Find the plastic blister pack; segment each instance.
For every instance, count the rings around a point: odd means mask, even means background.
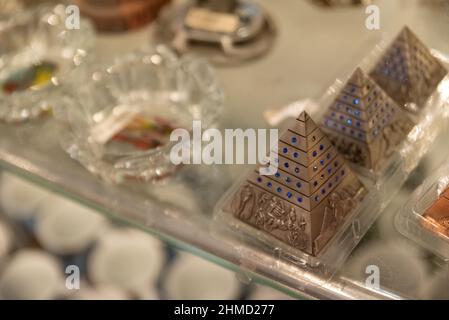
[[[241,262],[244,268],[251,268],[252,259],[262,261],[273,255],[280,262],[271,267],[276,268],[282,265],[281,261],[291,263],[307,271],[313,271],[325,278],[331,277],[338,269],[358,243],[363,235],[376,218],[376,210],[373,210],[378,202],[375,195],[365,194],[362,201],[350,211],[331,238],[317,254],[310,254],[300,250],[274,237],[265,230],[261,230],[242,221],[232,215],[231,205],[228,201],[239,191],[242,181],[229,190],[217,206],[218,210],[215,217],[216,231],[223,236],[237,248],[241,255]],[[275,205],[276,201],[272,197],[270,205]],[[223,229],[224,224],[230,225],[230,229]]]
[[[352,127],[357,126],[360,119],[362,129],[355,128],[355,133],[376,133],[376,125],[384,130],[383,136],[377,139],[385,141],[369,151],[380,160],[379,165],[368,167],[360,160],[363,150],[348,147],[339,149],[338,140],[336,145],[339,150],[346,158],[368,188],[380,193],[383,208],[387,205],[411,172],[414,170],[443,127],[446,120],[449,108],[449,78],[447,71],[449,64],[446,56],[438,51],[426,49],[428,53],[425,59],[429,60],[433,59],[440,66],[437,77],[439,82],[434,82],[431,89],[408,88],[408,90],[425,91],[421,94],[427,96],[425,100],[411,96],[395,98],[387,92],[401,91],[405,89],[400,87],[391,89],[392,84],[380,84],[373,76],[378,68],[384,67],[383,73],[389,72],[400,82],[413,82],[413,73],[419,73],[420,69],[411,72],[415,64],[420,67],[424,64],[416,59],[424,59],[420,53],[418,57],[413,58],[414,43],[419,41],[406,26],[394,40],[384,39],[374,47],[359,65],[359,67],[346,81],[342,78],[336,79],[326,92],[318,101],[321,108],[316,113],[316,118],[321,118],[323,127],[327,127],[331,112],[335,110],[335,103],[342,101],[341,95],[355,96],[362,104],[360,117],[354,116],[358,109],[352,108],[352,118],[346,113],[342,121],[353,121]],[[362,83],[374,86],[365,97],[372,97],[371,92],[378,90],[384,94],[383,99],[378,100],[380,107],[394,104],[396,108],[397,118],[401,120],[407,119],[406,127],[399,135],[394,133],[397,129],[382,125],[383,119],[369,113],[364,118],[362,97],[358,98],[357,93],[350,93],[348,88],[354,87],[353,83],[358,73],[359,78],[363,78]],[[402,50],[398,55],[392,57],[388,54],[398,48]],[[365,145],[376,144],[368,137]],[[375,125],[366,124],[366,118],[370,119]],[[338,129],[345,129],[350,130],[351,126],[342,126]],[[408,46],[403,44],[409,40]],[[424,45],[420,43],[420,51]],[[388,135],[384,132],[388,128]],[[384,112],[381,108],[380,115]]]
[[[407,203],[395,217],[395,225],[399,232],[446,260],[449,259],[449,166],[445,165],[425,181],[416,189]]]
[[[270,264],[269,268],[282,269],[284,275],[291,274],[293,278],[316,276],[325,282],[337,271],[418,164],[440,132],[447,117],[449,82],[446,69],[448,65],[431,53],[407,27],[393,41],[385,40],[375,46],[359,65],[359,70],[354,66],[347,80],[339,77],[318,101],[319,109],[307,109],[312,116],[302,113],[280,137],[278,151],[280,168],[274,176],[262,176],[253,170],[231,188],[216,207],[214,229],[217,234],[236,247],[241,253],[241,264],[247,268],[260,263]]]

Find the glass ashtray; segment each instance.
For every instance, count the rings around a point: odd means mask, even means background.
[[[9,122],[18,122],[34,118],[52,110],[52,99],[58,92],[61,85],[77,78],[82,66],[86,65],[89,50],[93,47],[94,33],[90,24],[85,20],[81,19],[79,25],[67,23],[66,7],[63,5],[41,6],[14,14],[0,25],[0,119]]]
[[[175,129],[183,129],[192,134],[193,120],[200,120],[202,129],[210,127],[216,123],[222,107],[223,97],[222,91],[217,83],[214,71],[204,60],[191,57],[178,58],[171,50],[164,46],[153,48],[145,48],[116,59],[114,63],[88,72],[88,78],[64,92],[60,107],[55,109],[55,116],[63,126],[61,133],[61,142],[64,149],[90,171],[108,181],[118,183],[128,179],[146,181],[160,179],[170,175],[179,167],[170,161],[171,147],[178,142],[170,141],[171,132]]]

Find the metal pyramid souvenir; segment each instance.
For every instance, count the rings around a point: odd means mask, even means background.
[[[389,157],[397,146],[402,142],[413,126],[413,123],[404,109],[399,107],[370,77],[365,75],[359,67],[352,75],[334,101],[330,106],[323,119],[323,129],[328,135],[332,143],[347,160],[368,169],[378,170],[383,165],[383,160]]]
[[[438,60],[432,55],[430,51],[417,37],[408,27],[404,27],[400,33],[387,50],[370,74],[375,81],[401,106],[408,106],[409,110],[415,112],[422,108],[429,97],[435,90],[440,82],[446,75],[447,71]],[[415,107],[409,105],[415,103]]]
[[[321,130],[304,111],[289,129],[281,136],[278,146],[278,170],[273,176],[261,175],[257,169],[248,176],[245,182],[225,206],[225,210],[232,213],[236,218],[256,228],[294,248],[313,256],[317,256],[329,242],[365,195],[366,190]]]

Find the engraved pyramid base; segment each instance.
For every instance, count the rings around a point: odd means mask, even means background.
[[[231,207],[236,195],[246,185],[246,180],[244,179],[235,183],[217,205],[214,215],[214,222],[212,228],[216,236],[236,247],[242,252],[242,260],[250,264],[252,259],[263,260],[266,255],[276,256],[280,262],[292,264],[297,268],[307,270],[327,279],[331,277],[340,267],[376,219],[379,211],[377,206],[381,203],[376,198],[376,193],[370,194],[358,183],[359,188],[353,198],[354,206],[339,223],[334,224],[313,241],[311,246],[305,246],[303,251],[289,244],[279,236],[274,235],[269,225],[265,228],[258,226],[255,217],[249,218],[249,223],[244,221],[245,217],[236,218]],[[294,244],[298,244],[298,239],[307,239],[307,233],[295,238],[290,237]],[[349,184],[358,180],[347,178]],[[315,254],[314,248],[320,249]],[[264,192],[257,189],[256,193]],[[271,195],[271,201],[276,201]],[[303,241],[307,244],[307,240]]]
[[[335,192],[333,197],[327,201],[323,201],[311,211],[304,210],[290,203],[286,203],[282,198],[248,182],[243,184],[241,188],[229,202],[225,204],[224,211],[234,212],[234,217],[255,228],[263,231],[290,246],[316,257],[325,247],[356,208],[366,194],[366,190],[351,172],[339,187],[339,191]]]

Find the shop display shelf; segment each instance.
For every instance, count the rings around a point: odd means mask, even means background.
[[[381,278],[381,290],[371,289],[365,285],[367,275],[361,277],[352,266],[373,247],[384,248],[392,241],[400,247],[413,248],[407,263],[423,265],[425,270],[445,270],[445,264],[414,244],[408,242],[394,229],[392,216],[396,213],[412,190],[410,186],[422,180],[426,172],[436,167],[444,158],[441,148],[447,147],[448,132],[442,132],[418,167],[356,249],[339,273],[329,281],[287,263],[280,262],[274,255],[259,256],[258,263],[246,258],[247,252],[217,239],[210,227],[216,203],[246,168],[242,166],[183,166],[173,177],[154,183],[131,182],[120,185],[109,184],[92,175],[63,151],[59,144],[58,126],[52,118],[43,118],[38,120],[21,124],[0,124],[0,164],[2,168],[99,211],[109,217],[150,233],[177,247],[233,270],[242,281],[255,281],[278,289],[298,298],[343,299],[392,299],[419,298],[422,291],[426,291],[426,279],[431,277],[429,273],[424,274],[422,283],[412,292],[407,285],[407,274],[398,280],[399,272],[392,261],[389,277]],[[329,84],[345,70],[349,73],[368,46],[379,40],[384,32],[396,33],[405,23],[412,27],[428,44],[442,52],[449,52],[449,41],[444,31],[447,26],[447,15],[431,7],[421,7],[420,1],[399,1],[379,0],[385,23],[380,31],[371,31],[363,27],[366,16],[363,8],[325,9],[312,5],[310,1],[283,0],[279,1],[259,1],[270,12],[280,32],[271,52],[262,58],[236,68],[218,68],[217,75],[227,97],[221,123],[222,128],[268,128],[263,112],[299,99],[319,97]],[[115,55],[121,54],[146,42],[152,43],[151,27],[128,34],[98,36],[97,53],[100,59],[108,59]],[[427,25],[420,24],[420,19],[432,17]],[[389,19],[400,12],[401,19]],[[340,39],[338,45],[331,39]]]

